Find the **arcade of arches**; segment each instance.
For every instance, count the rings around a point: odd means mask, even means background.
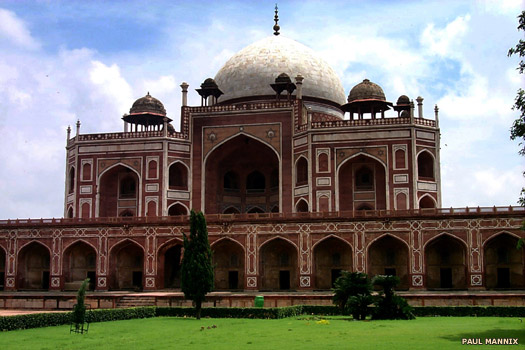
[[[208,158],[206,165],[205,207],[207,213],[246,213],[275,211],[279,204],[279,161],[277,155],[270,147],[251,137],[240,135],[217,147]]]
[[[254,259],[250,258],[248,251],[242,242],[223,237],[212,243],[215,272],[215,290],[243,290],[248,288],[247,279],[256,262],[258,283],[255,287],[260,290],[296,290],[300,288],[300,277],[305,269],[304,250],[300,251],[295,242],[279,237],[260,242],[256,252],[252,251]],[[469,288],[469,272],[466,242],[451,235],[441,234],[427,241],[422,250],[424,265],[424,287],[431,290],[459,290]],[[489,239],[482,245],[485,288],[490,289],[525,289],[524,270],[524,249],[516,250],[517,237],[503,231]],[[348,239],[333,235],[329,235],[313,244],[311,251],[311,289],[329,290],[342,270],[361,271],[355,265],[359,259]],[[382,274],[397,275],[402,282],[397,289],[404,290],[411,288],[411,266],[409,247],[404,238],[385,234],[370,241],[364,250],[364,271],[371,276]],[[145,274],[149,267],[141,243],[130,239],[125,239],[113,245],[109,251],[108,262],[109,267],[107,288],[112,290],[141,289],[145,287]],[[33,240],[21,248],[17,257],[16,290],[45,290],[50,288],[50,248]],[[61,257],[61,268],[64,285],[89,278],[94,282],[99,275],[101,261],[95,246],[83,240],[76,240],[67,245]],[[164,243],[152,257],[156,260],[155,289],[180,289],[180,273],[183,250],[182,241],[177,238]],[[4,250],[0,249],[0,274],[3,288],[6,275],[7,258]]]

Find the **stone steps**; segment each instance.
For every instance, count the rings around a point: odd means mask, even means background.
[[[140,296],[124,296],[117,302],[116,307],[119,308],[141,307],[148,306],[155,306],[156,304],[156,298],[154,297]]]

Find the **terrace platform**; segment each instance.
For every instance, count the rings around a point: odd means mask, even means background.
[[[403,291],[397,293],[407,299],[411,306],[525,306],[525,290],[511,290],[507,291]],[[213,292],[208,295],[204,307],[252,307],[255,296],[260,295],[264,296],[264,307],[276,307],[296,305],[331,305],[332,293],[328,291],[312,292],[272,292],[243,291],[239,292]],[[86,303],[90,305],[92,309],[143,306],[191,306],[191,302],[184,299],[182,292],[174,290],[151,292],[114,291],[104,292],[87,292],[86,297]],[[11,310],[46,310],[51,311],[70,310],[76,302],[76,292],[56,292],[38,291],[26,292],[0,292],[0,316]]]

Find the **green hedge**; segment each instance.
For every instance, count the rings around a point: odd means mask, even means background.
[[[490,316],[499,317],[525,317],[525,307],[519,306],[500,307],[496,306],[465,306],[445,307],[432,306],[428,307],[414,307],[413,312],[415,316],[453,316],[457,317],[470,316],[482,316],[486,317]]]
[[[203,308],[201,317],[220,318],[242,318],[275,319],[298,316],[303,314],[308,315],[340,315],[340,309],[334,306],[302,305],[304,306],[296,306],[272,308]],[[91,323],[163,316],[180,317],[195,317],[195,309],[190,307],[139,307],[124,309],[99,309],[88,311],[85,318]],[[461,307],[433,307],[414,307],[413,313],[416,317],[431,316],[483,316],[506,317],[525,317],[525,307],[499,307],[491,306],[485,307],[481,306]],[[5,331],[71,324],[71,312],[65,313],[43,313],[0,317],[0,331]]]

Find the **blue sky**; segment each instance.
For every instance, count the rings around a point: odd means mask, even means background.
[[[181,98],[179,85],[184,81],[190,84],[189,104],[197,105],[200,100],[194,90],[206,77],[213,77],[228,58],[248,44],[272,34],[274,1],[22,1],[0,1],[0,154],[3,164],[0,168],[0,218],[59,217],[63,215],[66,128],[81,119],[81,133],[122,131],[121,115],[128,112],[134,100],[149,92],[163,102],[170,117],[178,124]],[[433,119],[433,105],[439,105],[442,140],[442,198],[445,207],[515,205],[520,189],[525,182],[521,174],[525,167],[524,159],[518,156],[518,144],[509,140],[509,128],[517,114],[511,108],[517,89],[524,84],[516,69],[518,58],[507,58],[506,53],[524,34],[517,31],[517,16],[524,7],[520,0],[481,0],[477,1],[286,1],[279,4],[281,33],[310,47],[320,54],[338,72],[347,94],[354,85],[367,78],[382,86],[388,100],[394,102],[403,93],[414,99],[419,95],[424,97],[425,116]]]

